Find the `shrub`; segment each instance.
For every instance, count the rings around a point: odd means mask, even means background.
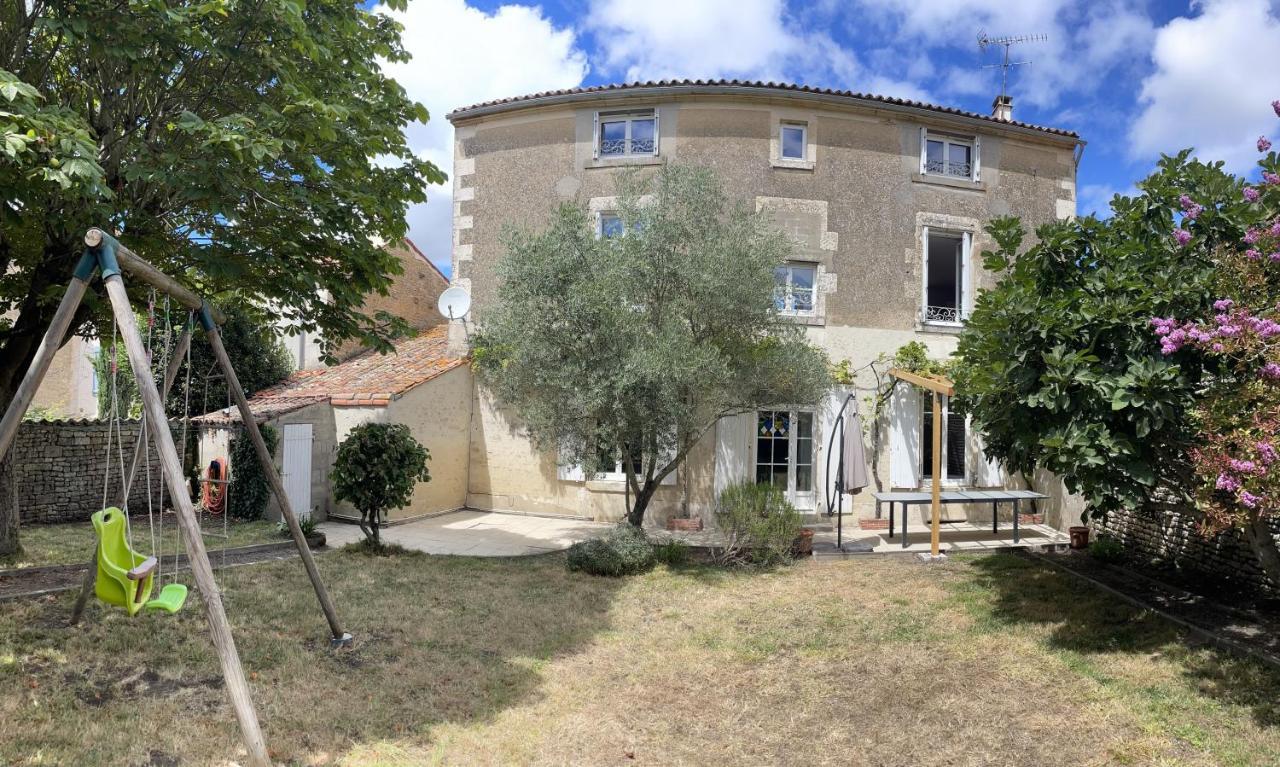
[[[386,511],[408,505],[417,482],[428,482],[431,478],[427,464],[431,454],[412,435],[407,426],[400,424],[366,423],[354,428],[339,446],[331,474],[334,495],[337,499],[350,502],[361,514],[360,528],[373,549],[381,547],[379,526]]]
[[[1116,538],[1109,536],[1100,536],[1089,544],[1088,550],[1091,556],[1103,562],[1112,563],[1120,561],[1124,558],[1125,552],[1123,544]]]
[[[689,563],[690,559],[689,546],[680,540],[668,540],[653,547],[655,561],[671,567],[682,567]]]
[[[310,537],[317,532],[318,524],[313,516],[309,515],[304,517],[299,517],[298,522],[304,537]],[[282,519],[277,524],[276,530],[278,535],[284,538],[291,538],[292,534],[286,521]]]
[[[575,543],[568,550],[567,565],[568,571],[580,571],[595,575],[616,577],[644,572],[654,565],[655,553],[643,530],[624,522],[602,538]]]
[[[240,435],[231,442],[229,461],[232,468],[227,507],[227,512],[237,519],[256,520],[264,516],[270,493],[269,487],[251,440],[242,429]],[[269,453],[274,455],[278,442],[278,432],[271,426],[265,424],[260,426],[260,431]]]
[[[716,512],[716,522],[725,538],[725,545],[716,559],[723,564],[747,562],[767,566],[789,561],[793,558],[792,547],[802,528],[801,514],[787,501],[782,489],[766,484],[741,483],[728,487],[722,492]]]

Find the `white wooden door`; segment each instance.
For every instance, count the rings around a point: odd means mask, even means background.
[[[284,442],[283,459],[283,479],[286,495],[293,510],[300,520],[309,518],[311,513],[311,463],[313,432],[312,423],[284,424],[283,433]]]

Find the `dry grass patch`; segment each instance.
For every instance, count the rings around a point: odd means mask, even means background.
[[[318,561],[358,647],[334,654],[324,648],[324,622],[297,562],[241,568],[220,574],[268,740],[280,762],[306,765],[569,764],[1273,765],[1280,762],[1280,675],[1186,643],[1171,627],[1040,565],[1009,556],[973,558],[928,568],[908,559],[868,559],[832,564],[807,563],[770,572],[662,568],[621,581],[567,573],[561,556],[491,560],[405,555],[380,558],[339,551]],[[0,762],[20,764],[228,764],[239,756],[238,742],[197,604],[174,619],[148,615],[133,621],[95,607],[81,632],[62,628],[68,597],[0,606],[0,715],[7,724]]]

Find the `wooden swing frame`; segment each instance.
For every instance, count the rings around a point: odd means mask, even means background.
[[[226,316],[191,291],[128,249],[101,229],[92,228],[84,236],[86,248],[32,362],[0,423],[0,460],[10,450],[20,424],[67,333],[95,272],[100,272],[142,397],[145,416],[150,425],[168,424],[162,397],[155,383],[121,270],[166,294],[197,313],[272,492],[291,533],[329,625],[333,647],[350,645],[353,637],[343,631],[284,487],[224,346],[219,329]],[[157,452],[161,460],[163,478],[174,501],[190,567],[200,594],[229,695],[252,765],[267,767],[271,762],[197,520],[184,480],[180,459],[169,428],[154,428]],[[177,367],[171,359],[164,381],[166,394],[177,374]],[[140,457],[140,438],[125,483],[129,482]],[[178,347],[190,343],[189,328]],[[83,607],[83,588],[75,618]],[[93,565],[85,581],[92,584]]]
[[[931,470],[932,474],[931,489],[931,556],[937,558],[940,554],[941,502],[941,396],[954,397],[954,383],[948,378],[938,375],[922,375],[898,368],[893,368],[887,372],[893,378],[929,391],[932,395],[932,451]],[[907,513],[904,506],[903,515]]]

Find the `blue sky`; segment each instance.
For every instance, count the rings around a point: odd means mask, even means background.
[[[1206,0],[1194,3],[1045,0],[821,0],[806,3],[783,0],[551,0],[536,4],[457,0],[411,0],[407,12],[393,14],[405,25],[404,42],[415,58],[407,64],[388,65],[388,71],[433,112],[432,122],[409,128],[411,146],[448,172],[452,170],[452,132],[443,116],[453,108],[485,100],[549,89],[644,79],[733,77],[784,81],[924,100],[986,113],[999,89],[998,51],[979,52],[976,35],[1045,34],[1048,40],[1015,47],[1014,58],[1033,62],[1015,69],[1009,78],[1016,119],[1077,130],[1088,142],[1079,175],[1079,212],[1105,212],[1107,201],[1147,174],[1160,154],[1195,145],[1204,159],[1223,159],[1231,170],[1248,173],[1256,157],[1253,146],[1259,134],[1279,132],[1270,101],[1280,98],[1280,0]],[[452,202],[448,188],[434,188],[427,203],[410,210],[410,236],[447,274],[450,260]]]

